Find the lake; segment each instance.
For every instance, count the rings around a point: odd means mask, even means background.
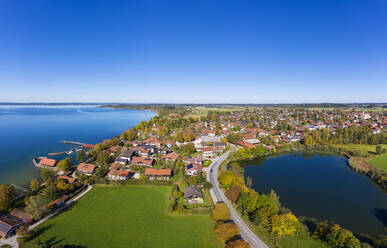
[[[32,158],[38,156],[47,156],[47,153],[70,150],[73,147],[62,143],[59,140],[68,140],[94,144],[115,136],[144,120],[149,119],[156,114],[150,111],[134,110],[121,110],[117,109],[103,108],[96,106],[73,106],[65,105],[63,106],[0,106],[0,184],[9,183],[26,186],[32,178],[39,176],[39,170],[34,167],[32,163]]]
[[[343,157],[328,155],[311,155],[293,154],[241,162],[245,169],[245,175],[251,177],[253,182],[253,188],[260,193],[266,193],[273,189],[279,194],[282,205],[288,208],[297,216],[315,217],[319,220],[330,220],[354,232],[367,234],[376,237],[383,232],[383,228],[387,225],[387,196],[385,192],[376,185],[367,177],[351,170],[347,165],[347,160]]]

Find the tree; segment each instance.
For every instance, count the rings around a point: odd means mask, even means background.
[[[238,227],[235,223],[231,222],[225,222],[227,223],[222,222],[217,225],[215,229],[216,237],[217,235],[218,239],[224,243],[225,243],[241,233]]]
[[[40,185],[39,181],[35,178],[31,180],[30,185],[31,190],[33,191],[37,190],[40,186]]]
[[[26,211],[32,215],[35,220],[37,220],[41,218],[48,210],[47,204],[45,202],[42,196],[40,195],[36,195],[29,197],[29,199],[26,206]]]
[[[249,191],[249,202],[247,206],[246,212],[250,215],[259,207],[258,202],[260,198],[258,193],[255,191],[251,189]]]
[[[377,145],[376,148],[376,154],[382,154],[383,153],[383,149],[381,145]]]
[[[181,130],[180,130],[176,132],[175,138],[178,142],[183,143],[184,141],[184,132]]]
[[[77,161],[81,162],[81,163],[87,160],[87,155],[85,151],[86,150],[81,150],[77,152]]]
[[[54,179],[50,179],[46,181],[44,192],[45,196],[50,200],[55,200],[58,195],[58,191],[56,186],[53,180]]]
[[[250,200],[249,197],[249,193],[247,192],[241,192],[240,196],[238,200],[238,208],[241,210],[242,214],[245,214]]]
[[[250,248],[250,247],[249,243],[243,240],[234,240],[236,241],[231,241],[227,243],[226,248]]]
[[[328,235],[330,227],[328,224],[321,222],[315,228],[313,232],[312,237],[317,238],[323,240],[325,240],[327,235]]]
[[[229,189],[226,193],[227,198],[229,198],[232,202],[236,203],[242,191],[242,187],[238,185],[233,185],[230,190]]]
[[[104,166],[100,166],[102,167],[98,167],[96,170],[95,177],[98,178],[103,178],[109,170],[110,169]]]
[[[308,134],[306,134],[303,139],[303,144],[308,145],[312,145],[314,142],[312,136],[311,136]]]
[[[66,158],[60,161],[59,161],[57,166],[60,170],[65,171],[66,171],[70,170],[73,166],[73,165],[72,161],[70,157],[66,157]]]
[[[99,152],[97,155],[96,161],[97,163],[102,164],[104,165],[109,163],[113,161],[112,160],[110,153],[106,151],[102,151],[104,152]]]
[[[75,186],[72,184],[66,182],[66,180],[60,179],[59,179],[56,184],[57,189],[61,191],[70,191],[74,190]]]
[[[293,214],[289,213],[285,214],[277,215],[272,215],[271,222],[271,228],[270,232],[278,236],[293,235],[296,231],[296,224],[298,223],[298,219]]]
[[[227,141],[231,143],[235,143],[234,144],[238,141],[242,140],[243,139],[243,135],[240,133],[232,133],[227,136]]]
[[[46,181],[51,178],[54,178],[55,172],[49,169],[44,168],[42,169],[41,170],[40,175],[43,180]]]
[[[14,187],[8,184],[4,184],[0,186],[0,211],[3,211],[8,209],[11,205],[12,201],[15,196],[15,192]]]
[[[136,139],[137,137],[137,132],[133,129],[129,129],[129,130],[122,133],[121,135],[121,139],[126,140],[131,140],[129,141]]]
[[[196,152],[196,149],[193,143],[189,143],[187,144],[183,146],[182,146],[181,150],[183,155],[185,156],[190,155]]]
[[[359,248],[360,246],[360,242],[357,238],[353,236],[353,233],[348,230],[345,229],[336,224],[333,224],[330,228],[328,235],[326,236],[326,240],[332,247],[343,248]]]
[[[213,219],[217,222],[224,221],[228,220],[230,217],[230,211],[227,206],[224,202],[220,202],[219,204],[218,202],[212,210],[212,215]]]
[[[210,189],[213,187],[212,183],[211,183],[207,181],[203,183],[203,186],[204,188],[209,190]]]
[[[315,229],[313,233],[313,237],[318,238],[322,240],[327,242],[330,246],[337,248],[360,248],[361,244],[359,240],[353,235],[353,233],[343,228],[336,224],[331,225],[331,226],[325,223],[319,223]]]

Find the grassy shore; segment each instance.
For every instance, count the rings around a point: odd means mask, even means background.
[[[170,191],[170,186],[149,186],[129,185],[127,186],[97,186],[90,192],[69,209],[41,225],[37,230],[40,234],[36,239],[46,242],[51,246],[65,245],[73,247],[139,247],[155,248],[172,247],[201,247],[205,248],[222,247],[216,238],[214,231],[214,225],[209,215],[191,215],[179,216],[168,213],[168,198]],[[31,242],[21,247],[30,247]]]
[[[361,152],[365,152],[369,154],[368,163],[372,165],[377,168],[384,169],[382,170],[387,170],[387,152],[386,154],[378,155],[375,154],[376,150],[376,145],[355,144],[339,144],[338,147],[347,148],[347,149],[356,150]],[[383,144],[381,145],[383,149],[387,149],[387,144]]]
[[[385,153],[385,154],[377,156],[368,161],[369,163],[378,168],[382,169],[387,170],[387,153]]]

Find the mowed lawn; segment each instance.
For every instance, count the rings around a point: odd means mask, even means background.
[[[352,149],[364,152],[369,152],[371,154],[376,152],[376,145],[360,144],[336,144],[336,146],[345,148],[350,149]],[[387,145],[385,144],[381,144],[382,148],[386,148],[387,150]]]
[[[377,156],[368,161],[369,163],[378,168],[382,169],[387,170],[387,153],[379,156]]]
[[[222,247],[215,235],[213,222],[210,215],[189,215],[179,216],[168,213],[168,198],[171,188],[167,186],[145,186],[130,185],[126,186],[97,186],[83,197],[70,209],[49,220],[36,229],[41,232],[38,238],[42,241],[48,241],[51,246],[66,245],[70,247],[103,247],[166,248],[181,247],[210,248]]]

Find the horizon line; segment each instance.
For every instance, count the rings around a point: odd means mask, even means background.
[[[292,103],[288,102],[270,103],[261,102],[261,103],[214,103],[209,102],[203,103],[186,102],[184,103],[162,102],[79,102],[75,101],[65,102],[44,102],[46,101],[38,102],[29,101],[27,102],[0,102],[0,105],[13,104],[17,105],[48,104],[55,105],[76,104],[87,105],[85,104],[96,105],[102,105],[100,104],[109,105],[111,104],[118,105],[163,105],[161,104],[168,105],[308,105],[306,104],[315,105],[331,104],[348,105],[358,105],[373,104],[371,105],[387,104],[387,102],[306,102]]]

